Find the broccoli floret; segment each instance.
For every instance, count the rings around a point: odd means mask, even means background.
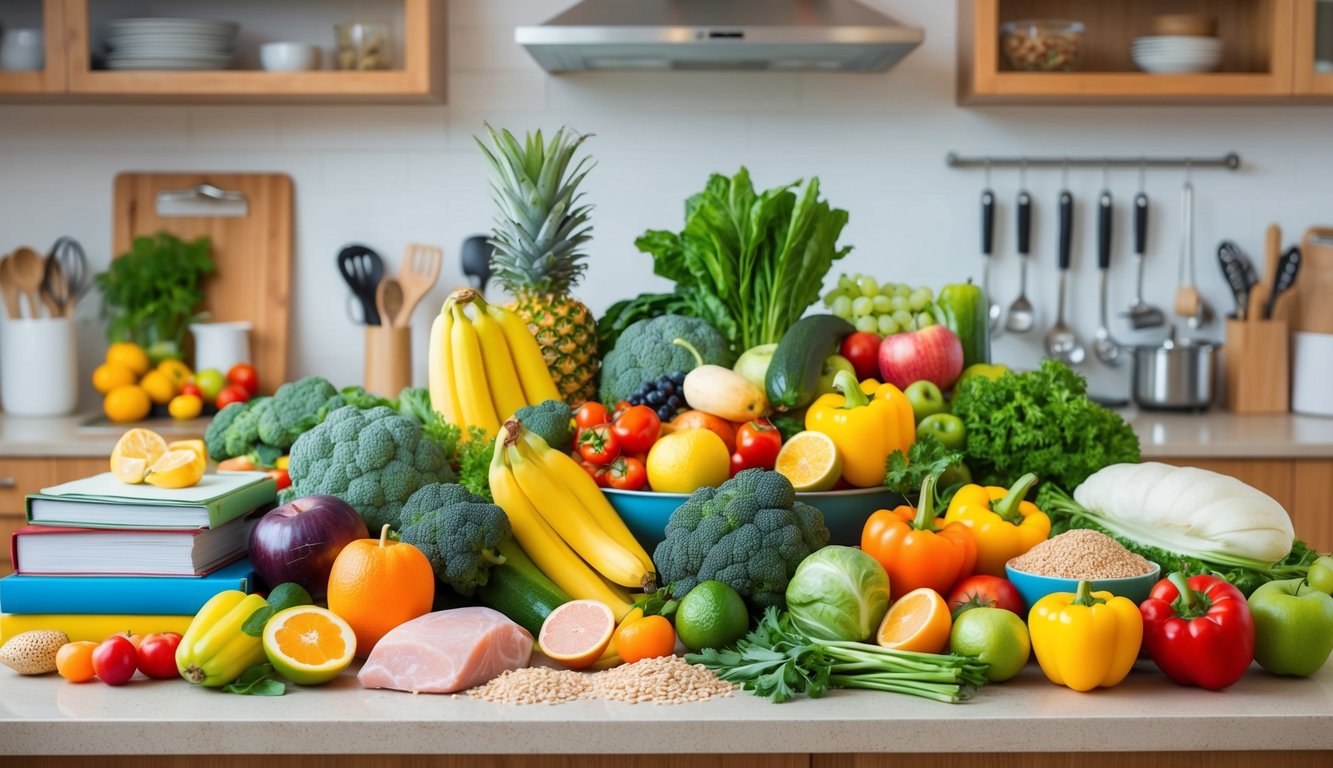
[[[427,556],[438,579],[460,594],[470,596],[489,581],[490,567],[503,563],[505,559],[496,547],[512,537],[512,529],[504,510],[456,484],[433,484],[424,486],[414,493],[402,507],[400,539],[417,547]]]
[[[310,376],[299,380],[282,384],[267,402],[258,419],[258,436],[263,442],[282,449],[291,446],[300,435],[312,428],[318,423],[317,414],[325,403],[338,392],[331,383],[319,376]]]
[[[229,457],[243,456],[249,454],[260,441],[258,430],[259,420],[268,402],[268,398],[254,398],[247,404],[248,408],[236,416],[224,434],[224,449]]]
[[[328,415],[324,422],[301,435],[291,448],[289,466],[292,485],[282,498],[294,498],[317,494],[328,494],[340,497],[358,511],[371,531],[379,531],[384,524],[398,527],[401,507],[420,487],[433,483],[448,483],[455,479],[444,452],[438,445],[423,437],[422,427],[385,406],[362,411],[354,406],[345,406]]]
[[[562,400],[547,400],[535,405],[527,406],[518,410],[514,417],[528,429],[541,437],[548,445],[562,452],[568,452],[572,446],[571,413],[569,406]]]
[[[232,402],[222,409],[215,415],[206,429],[204,437],[207,451],[210,458],[215,461],[223,461],[236,455],[227,451],[226,436],[231,426],[241,414],[247,411],[249,407],[247,403],[239,402]]]
[[[743,471],[716,488],[700,488],[669,516],[665,540],[656,548],[653,559],[660,579],[671,586],[674,597],[681,598],[700,582],[714,579],[729,584],[756,609],[784,605],[787,584],[802,559],[826,545],[830,537],[820,510],[796,500],[791,481],[777,472],[753,469]]]
[[[599,395],[603,403],[610,407],[633,394],[643,383],[660,378],[676,371],[690,371],[697,364],[691,352],[671,343],[678,338],[687,341],[699,351],[705,363],[730,367],[735,361],[724,336],[704,320],[677,315],[667,314],[633,323],[621,334],[614,348],[603,358]]]
[[[317,412],[315,417],[317,423],[323,421],[329,414],[346,405],[352,405],[364,411],[379,406],[383,406],[395,410],[399,410],[398,401],[381,397],[370,393],[360,386],[346,386],[328,398]]]

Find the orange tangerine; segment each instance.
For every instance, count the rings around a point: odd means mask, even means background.
[[[907,593],[891,606],[880,625],[876,637],[877,643],[883,647],[896,650],[931,653],[941,653],[948,645],[952,624],[950,613],[944,598],[930,588],[922,587]]]

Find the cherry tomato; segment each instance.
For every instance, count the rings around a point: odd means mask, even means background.
[[[1006,579],[989,575],[973,575],[958,582],[950,591],[946,600],[950,611],[954,612],[964,605],[971,607],[993,607],[1011,611],[1021,617],[1025,616],[1025,606],[1022,598],[1013,584]]]
[[[620,441],[609,424],[602,424],[580,430],[578,437],[577,444],[580,455],[585,462],[601,465],[607,465],[620,454],[621,448]]]
[[[95,676],[92,660],[92,654],[98,644],[92,641],[77,641],[64,644],[58,651],[56,658],[57,671],[61,677],[71,682],[80,683],[91,681]]]
[[[145,634],[139,646],[137,664],[139,671],[150,678],[159,679],[172,679],[180,676],[174,657],[182,636],[175,632]]]
[[[227,380],[230,384],[238,386],[246,390],[252,398],[259,393],[259,379],[256,369],[250,364],[236,364],[228,371]]]
[[[756,419],[743,424],[736,432],[736,456],[740,457],[745,468],[757,468],[772,470],[782,445],[781,433],[768,419]],[[737,464],[733,459],[733,469]]]
[[[578,409],[575,415],[576,426],[579,430],[603,424],[611,422],[610,415],[605,406],[596,401],[588,401]]]
[[[265,472],[276,481],[276,489],[280,491],[290,487],[292,484],[288,469],[272,469]]]
[[[641,460],[633,457],[621,456],[614,460],[607,469],[607,477],[609,485],[612,489],[634,491],[641,490],[645,487],[647,480],[645,465]]]
[[[124,637],[129,640],[136,650],[139,648],[144,637],[142,634],[135,634],[129,631],[118,633],[114,636]]]
[[[198,385],[191,381],[186,383],[181,386],[179,394],[182,395],[193,395],[204,399],[203,396],[202,391]]]
[[[217,407],[221,409],[234,402],[248,402],[251,398],[249,391],[242,387],[237,385],[228,385],[220,391],[216,400]]]
[[[97,677],[108,684],[115,686],[122,685],[129,681],[136,671],[138,660],[138,652],[132,642],[124,635],[113,635],[97,646],[92,652],[92,666]]]
[[[658,439],[661,429],[661,420],[651,407],[644,405],[638,405],[629,408],[618,416],[613,424],[612,429],[624,451],[631,453],[647,452]]]
[[[580,461],[580,465],[599,486],[604,488],[608,486],[607,470],[606,466],[596,464],[584,461]]]
[[[869,379],[879,379],[879,349],[881,342],[881,338],[878,334],[869,332],[856,332],[849,335],[842,343],[839,354],[851,362],[858,378],[862,380]]]
[[[626,411],[633,406],[626,400],[622,400],[617,402],[613,411],[611,421],[613,422],[618,419]]]

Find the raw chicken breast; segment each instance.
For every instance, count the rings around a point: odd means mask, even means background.
[[[393,629],[376,644],[358,674],[358,679],[365,688],[385,688],[419,693],[451,693],[487,682],[505,671],[526,667],[529,663],[534,643],[529,632],[497,611],[483,607],[470,607],[429,613],[407,622]]]

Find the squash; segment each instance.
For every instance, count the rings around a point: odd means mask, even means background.
[[[684,382],[684,397],[689,407],[735,422],[746,422],[764,416],[768,409],[767,399],[763,391],[743,376],[728,368],[718,365],[704,364],[702,357],[693,345],[683,339],[677,338],[672,343],[686,349],[694,355],[698,365],[686,375]]]

